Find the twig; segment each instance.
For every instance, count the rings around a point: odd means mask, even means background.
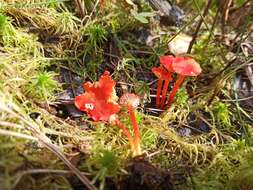
[[[76,5],[78,10],[79,10],[80,15],[83,17],[85,16],[85,9],[84,11],[85,8],[82,4],[81,0],[76,0],[74,1]]]
[[[20,125],[13,123],[5,121],[0,121],[0,126],[12,127],[15,128],[20,129],[24,129],[24,127]]]
[[[101,0],[97,0],[94,6],[92,11],[88,17],[88,19],[85,25],[89,24],[89,22],[98,5],[100,1]]]
[[[175,34],[167,41],[167,45],[168,44],[178,36],[184,29],[195,21],[195,19],[200,15],[198,15],[194,17],[188,22],[186,23],[188,24],[186,24],[179,29],[176,33],[177,34]]]
[[[70,162],[65,156],[62,152],[59,151],[57,146],[52,144],[45,136],[38,133],[35,134],[36,137],[31,136],[24,134],[10,131],[2,129],[0,129],[0,135],[13,136],[21,138],[38,141],[40,142],[46,147],[58,156],[70,169],[83,183],[89,190],[97,190],[97,188],[89,182],[89,180],[84,176],[82,172],[81,172],[73,165]]]
[[[211,81],[212,81],[222,74],[232,65],[233,65],[233,62],[234,64],[237,59],[235,58],[231,60],[227,63],[227,64],[222,70],[217,72],[210,80]]]
[[[34,140],[37,141],[39,140],[35,137],[21,133],[11,131],[2,129],[0,129],[0,135],[13,136],[26,139],[30,140]]]
[[[72,164],[71,163],[65,156],[58,148],[56,145],[52,144],[49,138],[48,138],[44,135],[36,131],[34,134],[42,144],[58,156],[72,171],[82,182],[89,190],[97,190],[97,188],[88,180],[86,176],[85,176]]]
[[[210,40],[214,33],[213,32],[214,29],[217,21],[218,19],[219,14],[220,10],[220,6],[219,6],[216,12],[212,25],[210,31],[211,31],[208,37],[207,41],[204,46],[203,49],[207,49],[206,48],[208,45],[210,41]]]
[[[225,0],[223,6],[221,4],[220,6],[222,10],[222,14],[221,25],[222,41],[224,41],[225,37],[225,25],[227,21],[229,12],[230,5],[231,7],[232,0]]]
[[[253,99],[253,96],[249,96],[249,97],[238,99],[229,99],[231,100],[227,99],[221,99],[221,101],[226,102],[236,102],[248,100]]]
[[[204,17],[202,13],[201,14],[201,10],[198,4],[199,3],[195,1],[197,0],[193,0],[194,3],[197,9],[200,16],[203,21],[203,22],[208,30],[209,30],[209,29],[208,25],[204,19]]]
[[[203,20],[207,14],[212,2],[212,0],[209,0],[207,4],[203,14],[203,18],[201,18],[199,22],[193,35],[193,37],[190,43],[188,48],[187,53],[190,54],[193,46],[195,42],[199,31],[202,24],[204,20]]]
[[[253,58],[252,58],[248,60],[238,66],[229,73],[224,76],[223,78],[223,82],[228,79],[230,75],[234,73],[239,69],[245,67],[246,65],[251,66],[249,65],[253,64]],[[210,97],[208,101],[207,106],[211,105],[211,104],[215,97],[218,93],[220,89],[219,90],[219,85],[216,84],[216,86],[211,97]],[[228,68],[231,66],[236,59],[236,57],[234,60],[230,61],[228,65],[221,71],[217,74],[218,75],[214,77],[216,77],[223,73]]]
[[[198,117],[212,129],[215,129],[220,136],[221,137],[225,138],[224,139],[232,141],[233,139],[234,138],[228,135],[224,134],[221,132],[214,126],[208,121],[203,117],[199,115]],[[222,141],[224,140],[222,139],[221,139]]]
[[[0,133],[4,134],[4,135],[8,134],[12,136],[16,136],[25,138],[33,140],[37,140],[47,148],[51,151],[58,156],[58,158],[62,160],[70,169],[80,180],[89,190],[97,190],[97,188],[90,182],[86,176],[85,176],[73,165],[71,163],[59,149],[56,145],[52,144],[51,140],[41,132],[40,131],[40,125],[35,122],[34,121],[27,118],[23,117],[22,112],[20,114],[20,110],[18,110],[18,106],[12,102],[9,104],[13,104],[11,106],[7,106],[4,102],[0,102],[0,110],[4,111],[19,119],[25,123],[23,124],[26,124],[25,128],[29,131],[32,132],[35,137],[27,136],[27,135],[14,132],[12,132],[5,130],[0,129]],[[10,108],[12,106],[13,110]]]

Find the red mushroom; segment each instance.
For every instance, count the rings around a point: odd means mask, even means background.
[[[171,69],[176,73],[179,75],[179,76],[169,96],[167,106],[169,107],[171,104],[173,99],[176,94],[177,91],[184,80],[185,77],[188,76],[196,76],[200,74],[202,70],[201,69],[200,65],[192,58],[188,57],[174,57],[172,64],[166,69]]]
[[[76,97],[75,98],[75,105],[79,110],[84,111],[95,121],[109,121],[111,116],[118,113],[120,109],[120,106],[116,103],[117,97],[114,89],[115,85],[115,81],[111,78],[109,71],[105,71],[103,75],[100,77],[99,81],[94,83],[94,84],[87,82],[83,85],[85,93],[82,94]]]
[[[135,149],[134,156],[141,155],[140,139],[140,135],[137,122],[135,117],[134,110],[139,104],[140,100],[140,98],[136,95],[132,93],[124,93],[120,99],[120,104],[127,107],[130,117],[131,122],[133,126],[134,134],[134,141]]]
[[[123,132],[127,137],[129,141],[133,154],[135,151],[135,146],[134,141],[128,129],[124,127],[124,126],[120,121],[117,114],[120,110],[120,105],[116,102],[117,98],[114,87],[115,87],[115,81],[111,77],[109,72],[105,71],[103,75],[100,78],[98,82],[92,83],[88,82],[84,84],[84,88],[85,92],[80,95],[75,97],[75,106],[80,110],[86,112],[88,116],[92,118],[95,121],[104,121],[110,124],[116,124],[119,128],[123,130]]]
[[[161,56],[160,58],[160,62],[162,66],[158,67],[154,67],[153,66],[152,71],[158,78],[157,90],[156,99],[156,107],[163,107],[166,99],[166,95],[169,85],[170,80],[171,82],[172,77],[171,77],[173,70],[171,69],[171,65],[173,61],[174,57],[169,55],[167,56]],[[162,90],[162,97],[160,102],[160,96]],[[163,82],[164,80],[164,84],[163,86]]]
[[[161,56],[160,59],[160,64],[165,67],[168,71],[173,72],[172,66],[173,60],[174,62],[175,57],[170,55],[164,55],[166,56]]]
[[[167,74],[167,78],[168,76],[169,80],[165,80],[165,82],[162,93],[162,97],[160,105],[161,109],[163,107],[166,99],[166,96],[169,85],[169,83],[172,79],[172,74],[174,71],[172,67],[172,64],[175,58],[176,57],[174,57],[170,55],[165,55],[167,56],[161,56],[160,59],[160,63],[165,69],[166,67]]]
[[[167,71],[164,67],[160,66],[161,67],[154,67],[153,66],[152,71],[158,78],[157,88],[156,99],[156,106],[157,108],[161,106],[163,106],[164,103],[166,98],[166,94],[169,84],[169,83],[171,79],[171,73]],[[162,90],[162,98],[160,102],[160,96]],[[164,86],[163,84],[164,81]]]

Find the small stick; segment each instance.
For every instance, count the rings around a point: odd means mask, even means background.
[[[203,19],[207,14],[212,2],[212,0],[209,0],[203,14],[203,18],[201,18],[199,22],[193,35],[193,37],[190,43],[188,48],[187,53],[190,54],[193,46],[195,42],[199,31],[202,24],[204,20]]]

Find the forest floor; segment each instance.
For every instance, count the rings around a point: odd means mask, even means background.
[[[253,189],[253,77],[252,67],[253,59],[253,3],[249,0],[240,0],[200,1],[175,0],[171,2],[160,0],[74,0],[0,0],[0,184],[2,190],[18,189],[47,189],[134,190],[222,190],[226,189],[245,190]],[[75,97],[83,93],[83,83],[98,81],[104,71],[109,71],[112,78],[116,83],[116,95],[119,97],[126,92],[135,93],[140,97],[140,104],[134,112],[140,132],[141,140],[141,155],[133,156],[128,140],[118,127],[103,121],[94,121],[84,112],[77,109],[74,104]],[[197,77],[186,77],[170,107],[160,108],[156,107],[157,79],[151,68],[159,66],[159,58],[166,55],[193,57],[203,70]],[[119,120],[133,133],[127,111],[120,111]],[[170,92],[176,82],[171,82],[169,88]],[[173,80],[176,81],[177,74],[173,74]]]

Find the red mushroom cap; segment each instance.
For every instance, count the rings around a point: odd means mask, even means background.
[[[80,95],[75,97],[75,105],[79,110],[84,111],[95,121],[105,121],[111,123],[113,123],[113,118],[116,119],[116,114],[120,111],[120,107],[115,100],[118,98],[115,94],[115,81],[111,78],[110,74],[107,70],[100,78],[98,82],[92,83],[88,82],[83,85],[85,90],[85,92],[84,93]]]
[[[103,75],[100,77],[98,82],[96,82],[93,84],[89,82],[84,83],[83,87],[86,93],[87,92],[91,92],[95,93],[97,98],[101,99],[116,100],[117,100],[116,91],[115,93],[115,88],[114,88],[116,84],[114,80],[111,77],[109,71],[105,71]]]
[[[160,79],[165,80],[169,80],[173,79],[171,77],[171,73],[164,68],[165,67],[159,66],[161,67],[154,67],[153,66],[152,71],[156,76],[157,77]]]
[[[119,112],[120,108],[120,107],[117,103],[113,102],[107,102],[102,100],[98,100],[95,94],[93,93],[85,93],[81,95],[76,97],[75,100],[75,105],[79,110],[84,111],[86,112],[89,117],[90,117],[95,121],[106,121],[111,123],[113,117]]]
[[[117,103],[113,102],[109,102],[97,99],[96,95],[93,93],[85,93],[76,97],[75,98],[75,105],[79,110],[84,111],[86,112],[89,117],[90,117],[95,121],[105,121],[111,123],[113,119],[120,110],[120,106]]]
[[[161,56],[160,59],[160,64],[164,66],[168,71],[173,72],[172,64],[175,58],[176,57],[174,57],[170,55],[165,55],[167,56]]]
[[[187,57],[175,57],[172,64],[172,67],[175,73],[186,76],[196,76],[200,74],[202,70],[200,66],[193,58]]]
[[[126,106],[133,106],[131,107],[135,108],[139,105],[140,101],[140,100],[139,96],[136,95],[132,93],[126,93],[122,95],[119,102],[120,102],[121,105]]]

